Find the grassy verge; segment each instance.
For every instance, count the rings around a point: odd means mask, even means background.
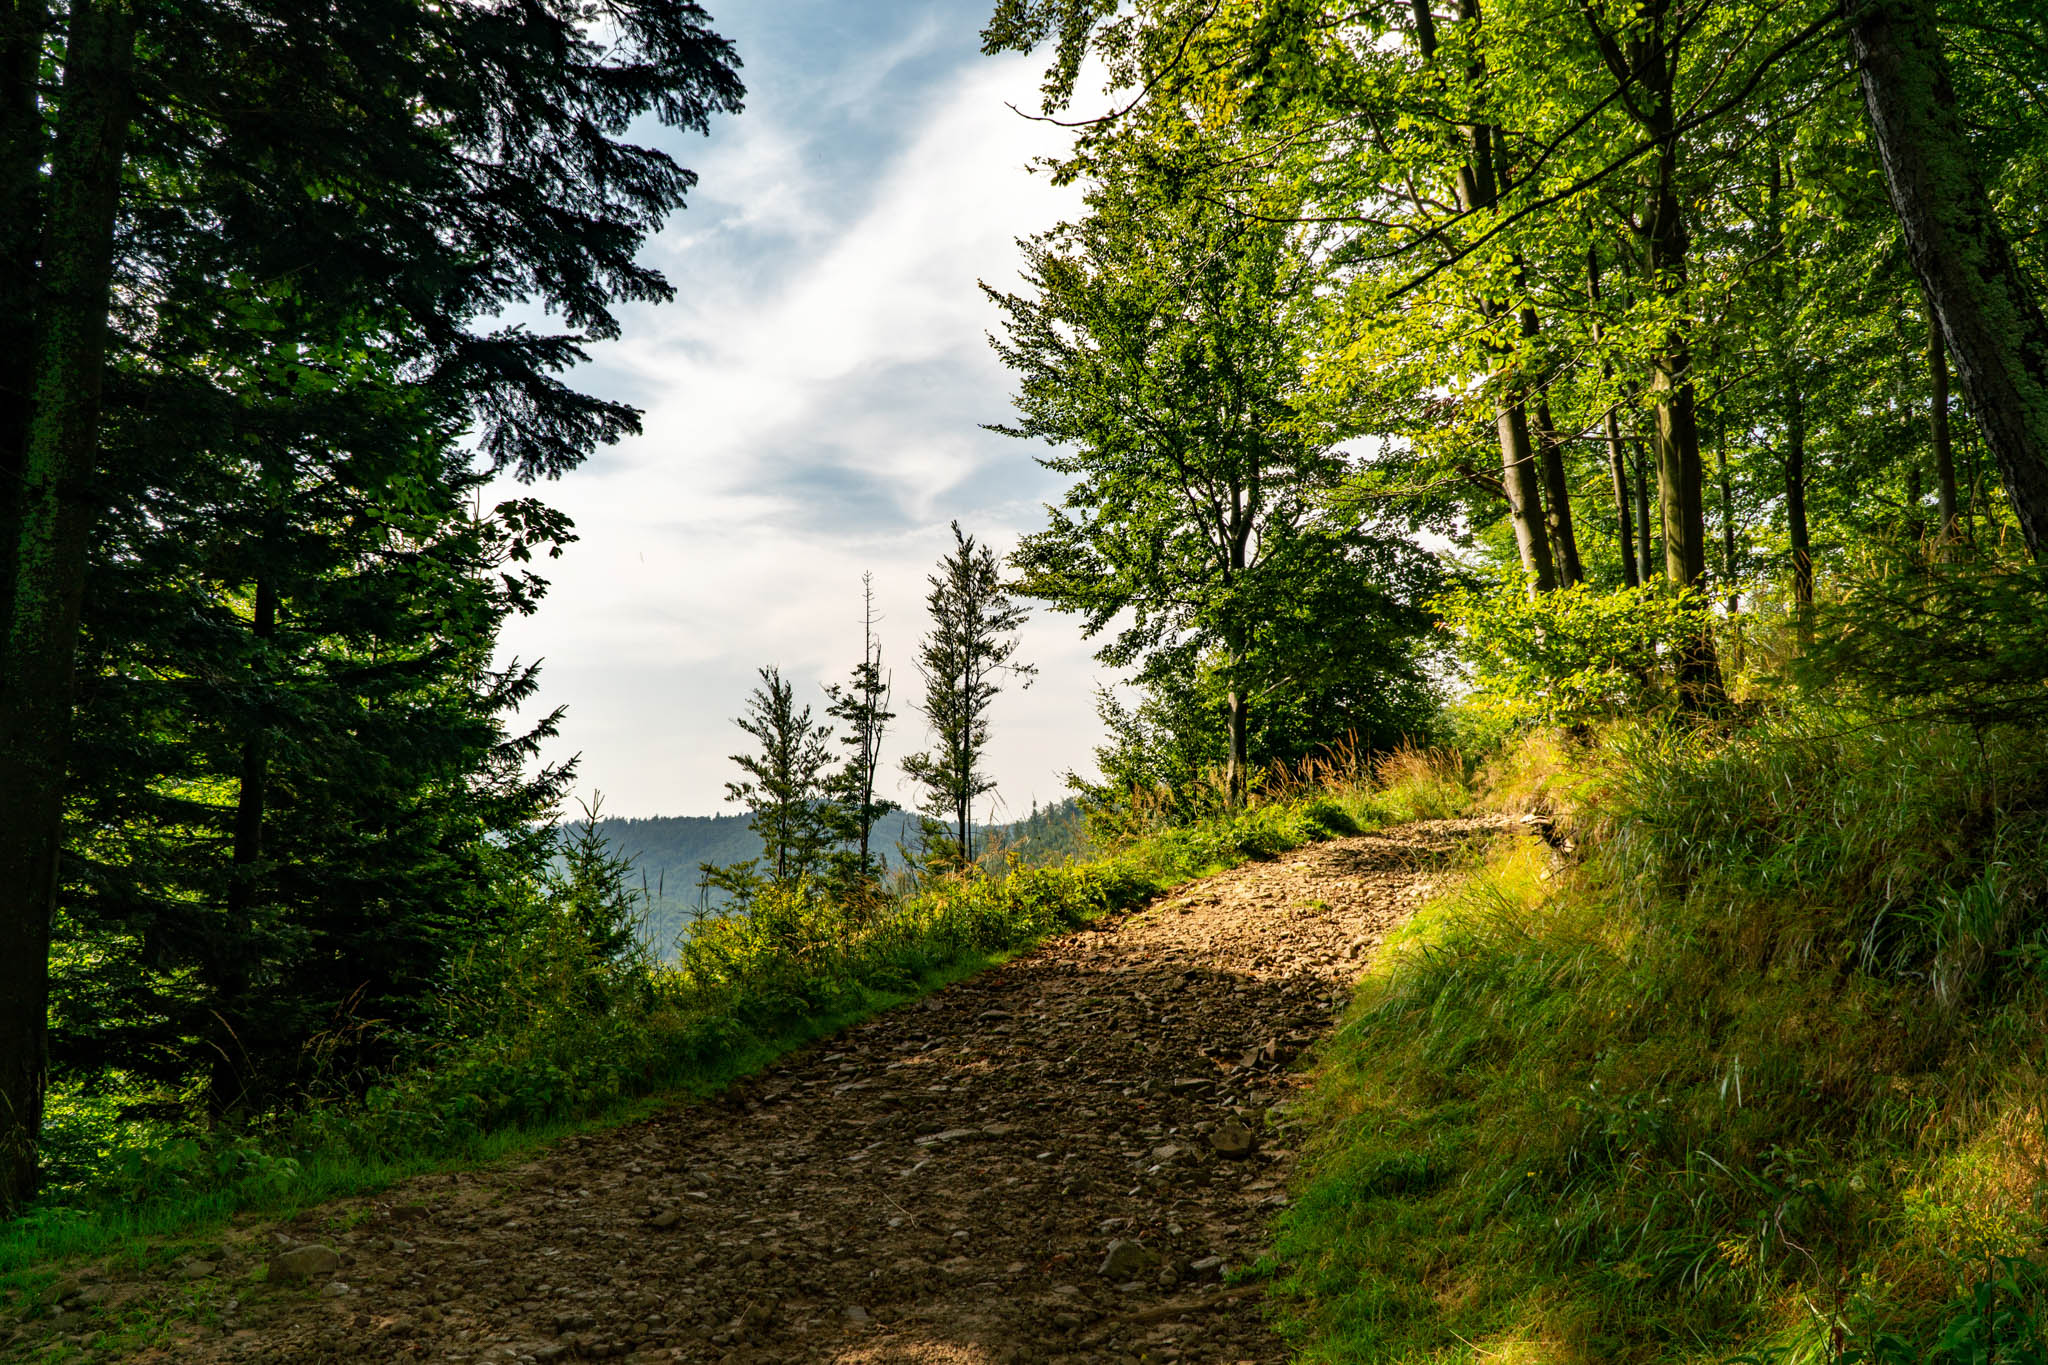
[[[425,1172],[492,1162],[571,1132],[618,1123],[679,1096],[708,1093],[797,1046],[995,962],[1043,937],[1137,905],[1180,883],[1301,844],[1436,810],[1458,780],[1419,761],[1391,774],[1395,782],[1282,794],[1249,809],[1146,832],[1112,855],[1092,862],[961,879],[882,906],[848,907],[803,894],[765,894],[748,917],[707,922],[669,967],[595,971],[572,933],[531,935],[460,967],[449,988],[449,1029],[422,1049],[421,1064],[370,1089],[360,1102],[323,1105],[234,1135],[177,1137],[120,1153],[82,1198],[37,1210],[0,1227],[0,1293],[17,1296],[44,1283],[65,1261],[136,1253],[147,1242],[198,1237],[239,1212],[284,1214]]]
[[[1940,727],[1836,729],[1815,718],[1780,717],[1733,736],[1624,727],[1579,751],[1550,739],[1510,756],[1505,794],[1560,805],[1584,856],[1561,864],[1534,838],[1503,845],[1452,894],[1420,913],[1377,964],[1316,1077],[1305,1187],[1284,1220],[1271,1274],[1304,1359],[1333,1362],[2036,1362],[2048,1360],[2048,1293],[2039,1267],[2048,1221],[2048,740]]]

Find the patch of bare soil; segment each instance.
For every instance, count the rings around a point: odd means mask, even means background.
[[[1325,1033],[1375,946],[1443,876],[1446,859],[1488,821],[1429,821],[1314,846],[1192,884],[1142,910],[1066,937],[787,1058],[717,1099],[553,1146],[528,1164],[423,1178],[274,1227],[247,1226],[165,1284],[72,1280],[59,1293],[75,1328],[92,1298],[162,1311],[166,1330],[139,1358],[185,1362],[635,1361],[889,1363],[1284,1361],[1287,1353],[1265,1322],[1256,1288],[1223,1288],[1224,1273],[1257,1257],[1290,1180],[1288,1100],[1303,1080],[1290,1063]],[[53,1344],[43,1317],[10,1344],[29,1352]]]

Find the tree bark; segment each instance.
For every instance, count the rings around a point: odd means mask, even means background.
[[[1716,445],[1718,479],[1722,518],[1723,561],[1722,574],[1727,588],[1726,605],[1733,644],[1734,669],[1737,676],[1742,672],[1744,660],[1744,640],[1736,573],[1736,542],[1731,477],[1726,451],[1726,434],[1724,418]]]
[[[226,891],[224,928],[209,965],[214,987],[216,1035],[209,1077],[209,1105],[216,1116],[239,1108],[246,1099],[251,1081],[238,1028],[250,980],[254,911],[258,897],[267,791],[268,724],[260,715],[253,720],[243,745],[232,840],[230,875]],[[275,577],[263,572],[255,583],[251,633],[266,648],[273,637],[279,603]]]
[[[1806,507],[1805,445],[1806,429],[1803,394],[1796,380],[1787,380],[1785,393],[1786,415],[1786,446],[1784,470],[1789,549],[1793,575],[1793,594],[1799,639],[1803,645],[1811,636],[1811,617],[1814,599],[1814,576]]]
[[[1248,699],[1239,688],[1234,687],[1227,693],[1227,723],[1229,758],[1227,763],[1226,778],[1232,805],[1243,804],[1248,773]]]
[[[1859,71],[1869,123],[1914,269],[1934,307],[1964,395],[1982,430],[2016,513],[2028,552],[2038,563],[2048,559],[2048,321],[2020,272],[1997,221],[1960,118],[1931,0],[1844,0],[1852,58]]]
[[[1626,587],[1639,587],[1642,581],[1635,553],[1634,521],[1630,505],[1630,483],[1626,457],[1615,407],[1611,402],[1602,418],[1615,505],[1623,581]],[[1602,301],[1597,248],[1589,245],[1587,253],[1587,273],[1590,304],[1597,315]],[[1601,362],[1601,375],[1612,387],[1613,365],[1603,351]],[[1593,332],[1596,343],[1602,341],[1602,330],[1596,321]]]
[[[1649,459],[1638,440],[1635,476],[1635,505],[1638,528],[1637,550],[1638,554],[1638,576],[1640,583],[1647,585],[1656,576],[1654,564],[1655,547],[1650,508],[1649,481]]]
[[[0,0],[0,202],[7,206],[0,214],[0,624],[10,620],[15,547],[20,529],[22,476],[33,387],[36,263],[42,228],[42,167],[48,144],[36,93],[41,51],[49,20],[42,0]]]
[[[1520,560],[1534,593],[1551,591],[1557,585],[1550,547],[1544,524],[1539,470],[1528,427],[1524,382],[1509,368],[1496,369],[1496,430],[1502,453],[1503,482]],[[1457,193],[1461,209],[1468,213],[1495,208],[1498,198],[1491,125],[1482,123],[1460,126],[1467,156],[1457,175]],[[1419,47],[1425,60],[1433,60],[1438,47],[1429,0],[1411,0]],[[1480,19],[1479,0],[1458,0],[1459,22],[1476,25]],[[1497,320],[1503,311],[1498,301],[1482,298],[1476,306],[1487,321]]]
[[[132,93],[134,17],[123,0],[78,0],[70,7],[70,30],[49,179],[49,222],[15,543],[0,548],[14,557],[13,595],[0,657],[0,1208],[16,1208],[33,1193],[46,1075],[49,941],[59,866],[63,785],[73,694],[73,662],[93,518],[90,484],[96,462],[117,211]]]
[[[1539,391],[1534,407],[1545,513],[1544,526],[1553,554],[1553,564],[1560,586],[1569,587],[1583,581],[1584,574],[1577,547],[1571,507],[1569,481],[1562,455],[1562,445],[1545,396]],[[1525,327],[1534,326],[1534,313],[1527,313]]]
[[[1938,314],[1929,302],[1928,356],[1931,390],[1930,422],[1937,486],[1937,512],[1940,540],[1945,544],[1960,540],[1957,488],[1949,414],[1950,400],[1950,379],[1945,346]]]

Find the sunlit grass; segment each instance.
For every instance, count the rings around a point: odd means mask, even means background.
[[[2039,1256],[2048,1224],[2043,1137],[2048,745],[2023,737],[1829,727],[1807,716],[1732,735],[1626,727],[1562,767],[1554,738],[1508,758],[1492,781],[1515,804],[1551,803],[1583,840],[1584,862],[1561,861],[1533,836],[1510,841],[1392,940],[1322,1062],[1314,1095],[1309,1177],[1284,1223],[1275,1264],[1291,1329],[1308,1359],[1333,1362],[1594,1361],[1849,1360],[1992,1359],[1939,1353],[1962,1313],[1957,1296],[2006,1273],[1998,1256]],[[2030,1331],[2036,1301],[2005,1316],[2010,1331]]]

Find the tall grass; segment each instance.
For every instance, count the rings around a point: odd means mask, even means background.
[[[1285,1220],[1274,1266],[1304,1358],[1331,1362],[1660,1361],[2037,1360],[2047,1312],[2034,1262],[2048,1233],[2048,1031],[2048,741],[1932,725],[1845,728],[1795,713],[1731,735],[1627,724],[1574,755],[1553,737],[1507,757],[1492,782],[1504,800],[1550,806],[1590,853],[1565,863],[1534,839],[1511,841],[1411,924],[1383,956],[1323,1062],[1315,1092],[1309,1181]]]

